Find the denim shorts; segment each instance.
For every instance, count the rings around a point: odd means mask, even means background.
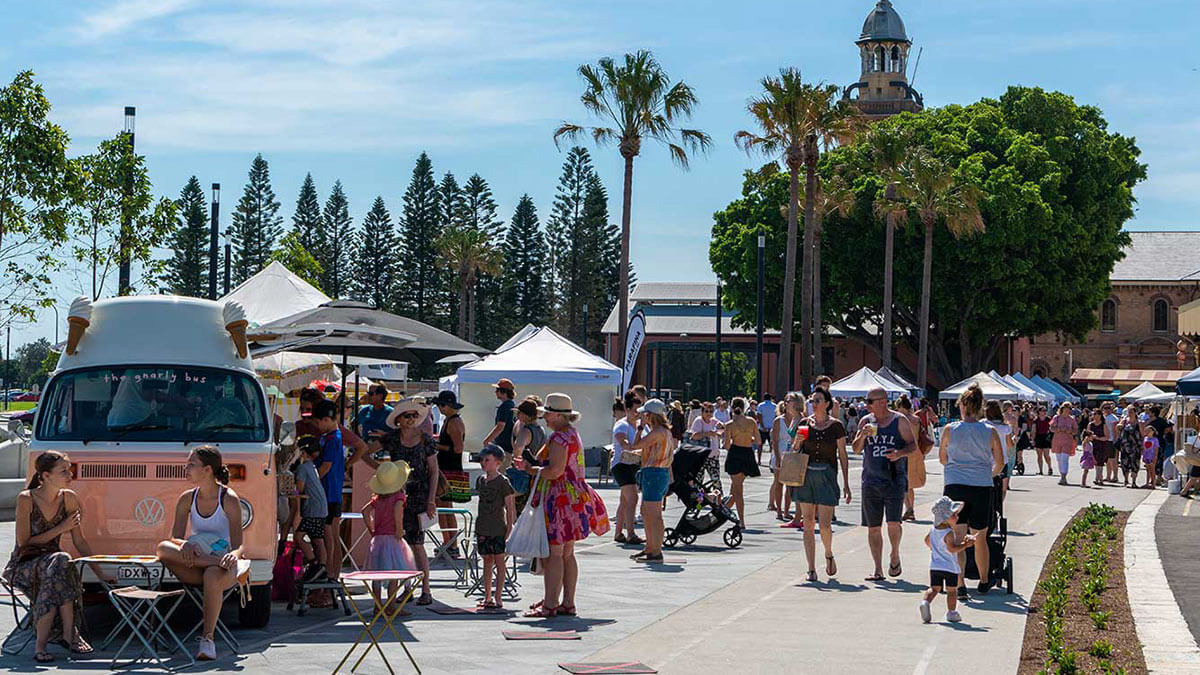
[[[505,472],[516,495],[526,494],[530,490],[532,477],[526,472],[513,467],[509,467]]]
[[[642,490],[642,498],[644,502],[661,502],[666,496],[669,485],[669,469],[661,467],[644,467],[637,473],[637,481]]]

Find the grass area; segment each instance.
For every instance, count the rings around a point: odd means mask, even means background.
[[[36,406],[37,402],[23,402],[9,401],[7,412],[18,411],[23,411],[28,410]],[[0,399],[0,413],[5,411],[2,399]]]

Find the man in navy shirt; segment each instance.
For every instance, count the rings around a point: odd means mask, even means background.
[[[494,443],[504,450],[510,462],[513,451],[512,442],[512,435],[515,422],[515,387],[510,379],[501,378],[494,386],[496,398],[501,400],[496,410],[495,425],[484,440],[484,445]]]
[[[326,563],[327,574],[333,579],[337,579],[340,575],[342,555],[340,541],[337,535],[342,511],[342,498],[345,475],[345,452],[341,434],[337,420],[337,403],[323,399],[316,402],[313,409],[312,420],[321,434],[320,439],[322,451],[317,470],[328,500],[328,514],[326,518],[326,540],[328,552]]]
[[[868,528],[868,541],[875,568],[868,581],[881,581],[885,579],[882,567],[882,524],[886,518],[891,549],[891,554],[888,575],[898,577],[902,572],[899,554],[902,532],[901,522],[903,502],[907,492],[907,457],[917,451],[916,440],[909,420],[889,410],[886,392],[880,388],[871,390],[866,397],[869,414],[859,422],[858,432],[853,442],[854,452],[863,454],[861,500],[863,525]]]

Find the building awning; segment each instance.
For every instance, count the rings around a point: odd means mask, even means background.
[[[1072,383],[1102,384],[1115,386],[1139,384],[1143,382],[1150,382],[1157,385],[1164,385],[1173,386],[1177,380],[1192,371],[1182,370],[1146,370],[1124,369],[1099,369],[1081,368],[1075,370],[1070,379]]]
[[[1200,336],[1200,300],[1196,300],[1180,306],[1178,309],[1178,332],[1180,335],[1193,336]]]

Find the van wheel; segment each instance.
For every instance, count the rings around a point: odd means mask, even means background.
[[[250,586],[250,596],[247,600],[245,607],[239,607],[238,614],[239,623],[242,627],[256,629],[265,627],[269,623],[271,611],[271,583]]]

